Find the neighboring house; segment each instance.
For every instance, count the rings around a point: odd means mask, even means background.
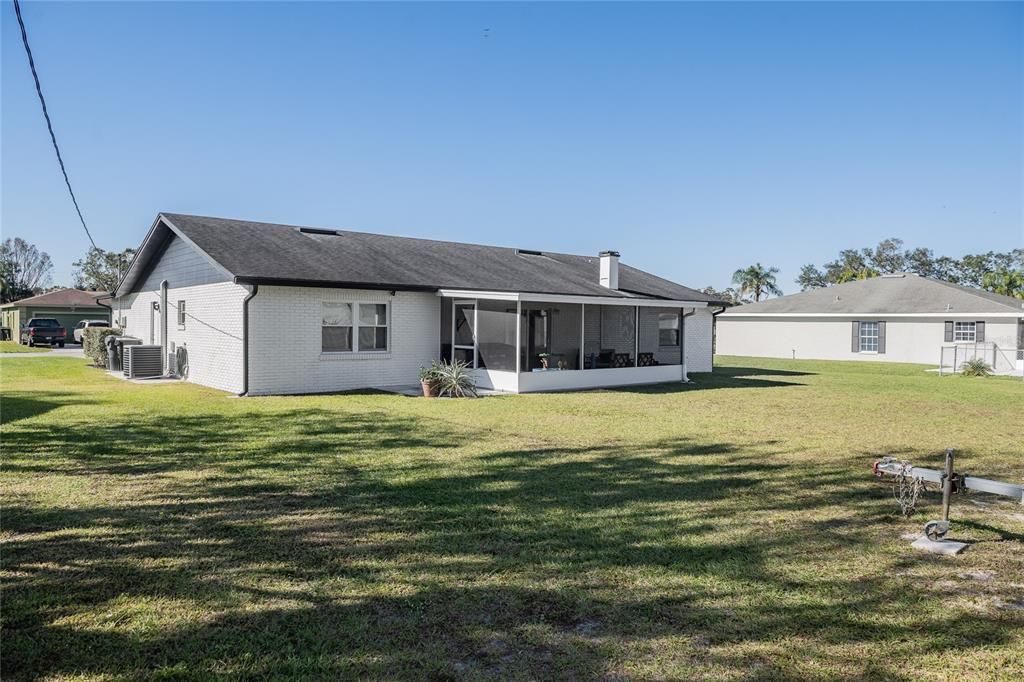
[[[71,341],[73,328],[82,320],[103,319],[110,320],[110,309],[105,305],[100,305],[96,299],[105,297],[105,292],[92,292],[69,288],[65,288],[0,305],[0,327],[11,329],[12,339],[18,340],[20,327],[34,317],[56,318],[66,329],[68,341]]]
[[[1004,373],[1019,369],[1019,348],[1024,348],[1024,301],[903,272],[846,283],[727,309],[717,316],[717,353],[726,355],[835,360],[866,360],[933,364],[956,369],[964,360],[979,356]]]
[[[682,380],[685,368],[692,372],[712,371],[712,313],[720,303],[709,296],[620,263],[616,252],[587,257],[517,249],[173,214],[159,214],[111,301],[125,333],[164,347],[168,365],[183,346],[187,355],[187,380],[224,390],[253,395],[328,392],[373,387],[417,385],[419,368],[439,359],[464,361],[474,367],[479,387],[514,392],[558,390]]]

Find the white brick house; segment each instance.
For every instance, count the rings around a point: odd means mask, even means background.
[[[187,380],[233,393],[253,395],[313,393],[416,384],[419,368],[437,359],[464,361],[472,366],[480,386],[513,392],[553,390],[678,381],[688,372],[712,371],[712,313],[720,303],[704,294],[619,263],[614,251],[593,257],[160,213],[109,303],[126,334],[163,347],[168,366],[179,348],[187,352]]]

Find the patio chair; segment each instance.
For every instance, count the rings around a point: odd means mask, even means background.
[[[596,358],[594,366],[597,368],[610,368],[614,366],[614,359],[615,353],[614,349],[601,349]]]

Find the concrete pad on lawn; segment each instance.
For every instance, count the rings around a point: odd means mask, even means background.
[[[916,549],[936,554],[953,556],[958,554],[967,547],[966,543],[950,540],[933,541],[925,536],[921,536],[910,545]]]

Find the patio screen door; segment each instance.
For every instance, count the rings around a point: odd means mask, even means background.
[[[477,368],[477,313],[475,300],[453,300],[453,328],[452,332],[453,346],[453,356],[452,361],[458,361],[463,362],[473,368]]]

